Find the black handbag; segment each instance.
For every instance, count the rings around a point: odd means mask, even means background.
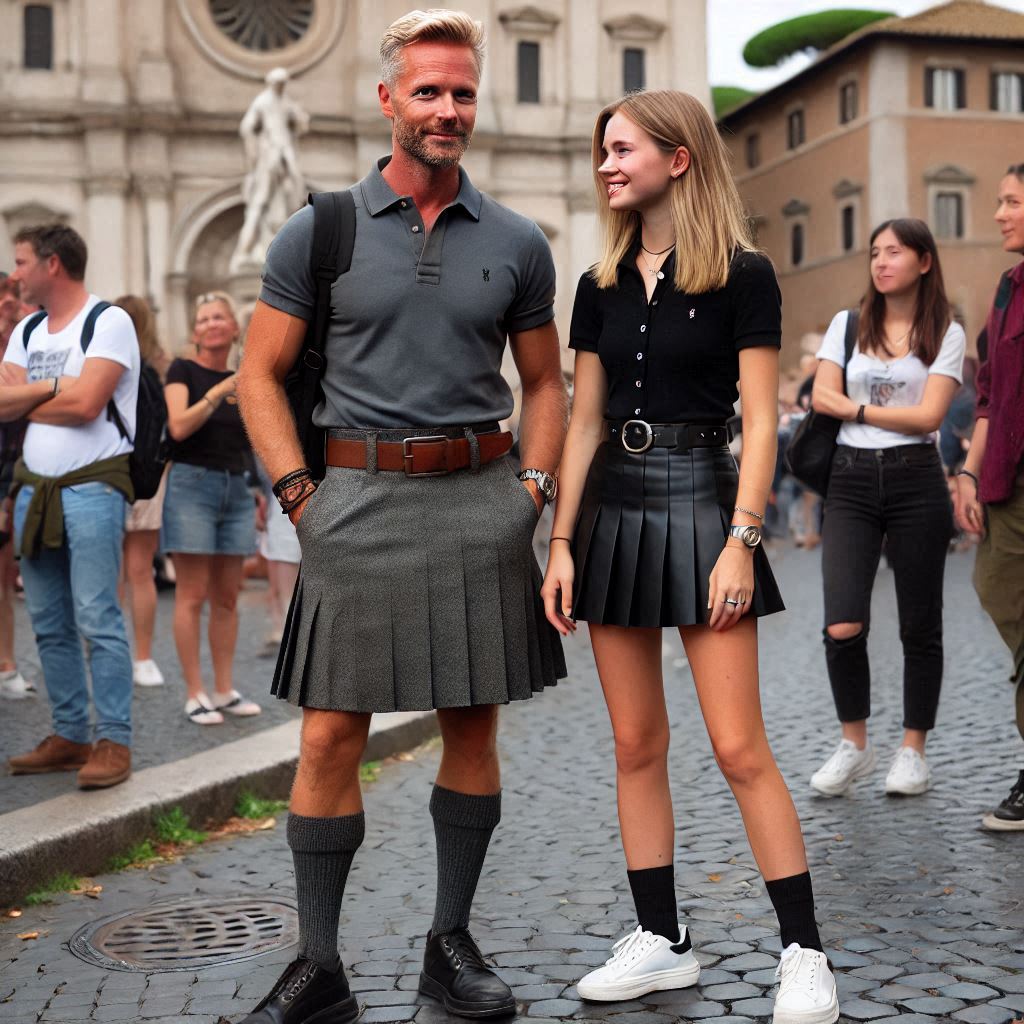
[[[824,497],[827,491],[836,444],[837,436],[843,421],[837,418],[814,411],[812,406],[798,426],[786,449],[784,463],[789,473],[805,486]],[[843,391],[846,392],[846,370],[856,345],[859,316],[859,310],[849,309],[844,341],[845,355],[843,370]]]

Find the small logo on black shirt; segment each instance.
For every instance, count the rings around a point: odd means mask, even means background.
[[[490,282],[490,272],[489,268],[482,268],[482,274],[484,282]]]
[[[696,309],[692,308],[689,311],[689,318],[691,319],[695,318]]]

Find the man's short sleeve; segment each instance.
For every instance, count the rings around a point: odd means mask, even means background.
[[[836,364],[841,368],[845,367],[845,337],[849,311],[844,309],[834,316],[825,334],[816,356],[820,360],[826,360]]]
[[[554,319],[555,269],[550,247],[545,236],[535,223],[532,227],[532,234],[524,255],[525,265],[520,289],[506,315],[506,328],[509,333],[519,333],[545,325]]]
[[[733,313],[733,342],[737,350],[759,346],[781,348],[782,301],[781,293],[771,261],[764,255],[754,252],[743,252],[735,257],[729,276],[728,286]]]
[[[313,319],[316,299],[316,284],[310,267],[313,235],[313,206],[307,205],[292,215],[275,237],[269,249],[262,274],[262,286],[259,297],[261,301],[290,315],[309,321]]]
[[[18,322],[12,332],[2,360],[27,369],[27,354],[23,336],[25,327],[31,317],[37,315],[34,313]]]
[[[600,291],[590,272],[586,271],[580,278],[573,307],[571,321],[569,347],[578,351],[597,352],[602,325],[602,318],[600,306]]]
[[[138,342],[133,322],[126,311],[117,306],[111,306],[100,314],[97,319],[93,337],[86,352],[86,358],[101,357],[118,363],[128,369],[139,366],[140,360]]]

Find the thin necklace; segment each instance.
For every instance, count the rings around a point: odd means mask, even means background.
[[[675,246],[675,242],[665,249],[660,251],[653,251],[646,248],[641,241],[641,249],[651,255],[656,256],[663,255],[672,250]]]
[[[653,265],[649,262],[644,254],[650,251],[641,246],[641,257],[644,263],[647,267],[650,274],[660,280],[664,279],[664,272],[660,270],[657,264]],[[663,255],[675,247],[674,245],[658,254],[652,254],[658,256]]]

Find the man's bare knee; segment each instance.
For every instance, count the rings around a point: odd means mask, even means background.
[[[853,639],[861,634],[864,628],[863,623],[837,623],[828,626],[826,629],[828,636],[834,640],[840,641]]]
[[[301,735],[300,762],[311,770],[328,772],[350,763],[358,764],[365,749],[369,726],[370,714],[306,710],[304,715]]]

